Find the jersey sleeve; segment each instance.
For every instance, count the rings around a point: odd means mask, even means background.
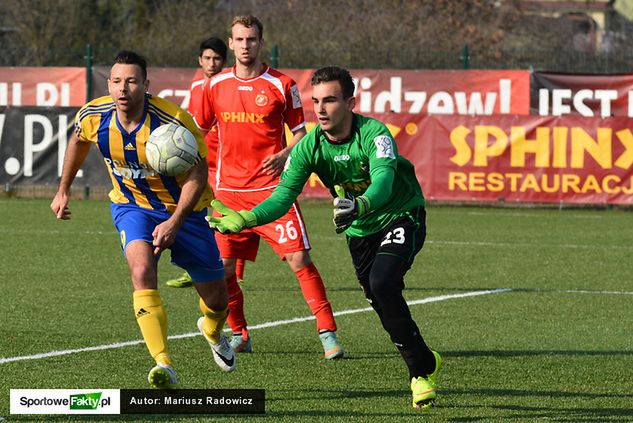
[[[74,121],[74,132],[80,142],[96,142],[96,135],[99,124],[99,119],[98,115],[94,115],[87,112],[87,108],[90,104],[86,104],[76,114]]]
[[[280,182],[271,195],[252,210],[256,217],[258,226],[272,222],[285,214],[302,191],[304,186],[312,172],[312,167],[306,153],[307,147],[304,137],[292,150],[285,164],[284,170],[282,173]]]
[[[288,106],[285,111],[284,116],[285,121],[292,133],[300,129],[305,126],[305,118],[300,93],[297,85],[294,80],[291,79],[285,91],[286,103]]]
[[[398,156],[396,143],[385,125],[377,121],[373,121],[376,122],[368,130],[363,139],[363,147],[367,153],[369,164],[371,183],[363,195],[369,199],[372,209],[380,208],[389,198],[391,194],[397,166],[397,158]]]
[[[187,107],[187,111],[193,116],[199,115],[202,106],[203,94],[203,89],[206,84],[204,80],[193,81],[190,88],[190,94],[189,103]]]
[[[208,81],[203,84],[202,92],[196,105],[190,108],[190,110],[195,120],[196,125],[203,131],[210,131],[215,121],[215,114],[213,104],[213,91],[211,81]]]

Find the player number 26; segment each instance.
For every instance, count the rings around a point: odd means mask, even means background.
[[[392,243],[399,244],[405,244],[405,232],[404,228],[398,227],[387,233],[381,243],[381,246]]]
[[[293,221],[288,221],[285,227],[281,224],[277,224],[274,229],[280,233],[279,240],[278,242],[281,244],[286,243],[289,239],[292,240],[297,239],[298,233],[296,229],[293,225]]]

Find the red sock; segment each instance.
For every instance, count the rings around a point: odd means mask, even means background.
[[[234,275],[231,277],[226,278],[227,287],[229,298],[228,306],[229,312],[227,321],[233,333],[242,333],[246,331],[247,324],[244,312],[244,300],[242,291],[237,282],[237,277]]]
[[[236,262],[236,269],[235,271],[237,279],[242,280],[243,280],[244,273],[245,261],[244,259],[237,259]]]
[[[305,300],[311,309],[312,313],[316,317],[317,329],[319,332],[326,331],[336,331],[336,325],[330,304],[327,298],[324,285],[321,277],[317,269],[312,262],[310,264],[299,270],[295,274],[299,282]]]

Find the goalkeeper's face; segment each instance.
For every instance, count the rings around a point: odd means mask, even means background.
[[[351,97],[345,100],[340,83],[337,81],[329,81],[327,82],[322,82],[313,86],[313,90],[312,99],[315,113],[323,131],[327,133],[333,141],[346,139],[350,134],[353,115],[352,111],[355,104],[355,98]]]

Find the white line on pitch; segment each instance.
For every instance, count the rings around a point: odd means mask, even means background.
[[[73,349],[54,351],[25,356],[18,356],[14,357],[0,358],[0,364],[29,360],[34,360],[85,352],[103,350],[114,349],[143,344],[143,340],[128,341]],[[500,293],[512,291],[512,289],[507,288],[505,289],[499,289],[476,291],[454,294],[444,295],[409,301],[408,305],[415,305],[443,301],[447,300]],[[273,327],[314,320],[314,316],[307,316],[284,320],[272,321],[250,326],[250,330]],[[336,316],[360,313],[372,311],[371,307],[366,308],[345,310],[333,313]],[[167,339],[179,339],[200,336],[200,332],[193,332],[170,336]]]

